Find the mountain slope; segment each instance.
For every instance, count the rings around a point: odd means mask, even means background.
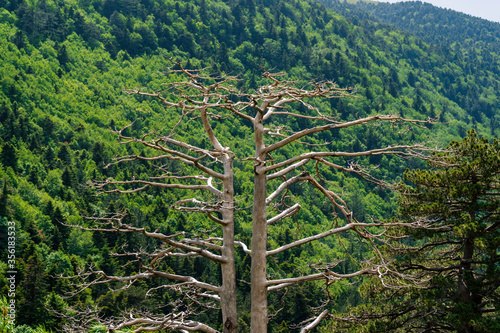
[[[354,5],[334,0],[326,0],[322,3],[345,16],[351,22],[362,25],[368,29],[398,29],[407,36],[413,36],[424,42],[430,51],[437,55],[436,60],[440,59],[445,63],[434,63],[430,61],[424,60],[425,68],[434,78],[437,91],[459,105],[473,117],[473,121],[484,122],[483,117],[490,119],[490,128],[492,135],[498,127],[498,118],[495,111],[499,109],[497,83],[500,77],[500,24],[477,18],[450,10],[439,8],[423,2],[380,3],[358,2]],[[406,48],[401,44],[400,50],[403,54]],[[413,55],[406,53],[406,58],[413,58]]]
[[[464,47],[470,46],[473,43],[477,43],[477,46],[498,53],[500,49],[500,23],[490,21],[463,13],[454,11],[450,9],[440,8],[428,3],[417,1],[401,2],[392,4],[388,3],[374,3],[360,2],[356,3],[356,7],[371,14],[381,22],[389,24],[403,31],[407,31],[428,43],[439,45],[451,46],[457,43]]]
[[[403,134],[369,127],[326,134],[316,142],[333,141],[334,149],[353,151],[360,147],[373,147],[398,142],[447,141],[464,135],[472,126],[485,135],[498,136],[499,76],[497,53],[482,56],[484,41],[478,38],[475,56],[466,46],[437,47],[379,22],[368,20],[374,15],[343,4],[333,11],[316,2],[298,1],[251,0],[232,2],[202,0],[184,1],[161,0],[25,1],[0,1],[0,189],[0,224],[4,231],[8,221],[16,221],[19,262],[25,272],[19,276],[19,323],[58,328],[62,322],[48,317],[42,302],[64,303],[56,296],[61,289],[72,289],[68,282],[60,281],[55,285],[45,283],[53,275],[74,273],[79,265],[90,262],[115,272],[121,270],[126,260],[109,255],[120,250],[121,244],[144,245],[134,237],[120,239],[66,228],[58,222],[77,222],[98,212],[128,209],[137,222],[153,229],[196,230],[196,222],[170,209],[170,203],[176,199],[171,193],[157,193],[141,196],[95,196],[90,188],[82,185],[94,179],[116,178],[123,179],[147,173],[150,164],[135,162],[125,169],[102,167],[117,155],[150,153],[139,149],[117,145],[111,130],[133,123],[131,134],[139,136],[150,131],[163,131],[175,125],[176,117],[154,101],[123,94],[122,89],[143,87],[151,91],[161,89],[162,82],[176,79],[161,74],[169,64],[168,57],[185,60],[190,68],[211,67],[214,72],[238,74],[241,79],[239,89],[252,89],[262,82],[261,67],[288,72],[291,79],[334,80],[342,86],[356,86],[360,98],[317,103],[320,110],[331,110],[341,120],[351,120],[375,113],[392,113],[418,119],[437,118],[444,123],[432,125],[432,129]],[[359,179],[332,175],[332,179],[345,191],[345,201],[356,206],[360,219],[391,217],[396,209],[393,194],[375,186],[365,186]],[[99,286],[74,301],[83,304],[99,301],[106,315],[112,315],[152,284],[116,295]],[[309,259],[334,258],[342,253],[328,244],[320,244],[293,254],[289,265],[276,263],[273,269],[281,275],[306,266]],[[252,151],[251,138],[244,122],[222,119],[216,128],[232,146],[238,137],[242,150]],[[398,161],[387,158],[373,158],[363,163],[380,164],[379,174],[395,181],[406,168],[420,165],[416,160]],[[214,268],[196,260],[174,261],[171,267],[173,271],[194,270],[198,276],[218,278]],[[339,301],[334,310],[341,312],[350,304],[355,305],[361,301],[356,286],[335,286]],[[309,221],[316,216],[324,223],[329,218],[312,202],[302,209],[297,220],[306,222],[302,229],[315,228]],[[236,185],[244,207],[250,207],[249,185],[244,175],[253,169],[241,165],[242,171]],[[295,306],[278,313],[277,322],[285,326],[299,322],[303,314]],[[293,290],[293,303],[314,304],[318,290]],[[242,238],[249,227],[248,209],[237,213]],[[145,309],[157,309],[166,299],[153,299],[136,302]],[[245,277],[249,258],[242,253],[238,263],[238,275]],[[245,296],[246,285],[241,283],[242,322],[249,311]],[[273,237],[290,237],[301,230],[286,227]],[[30,272],[44,272],[38,281],[29,280]],[[6,242],[0,246],[2,261],[6,256]],[[36,310],[29,310],[35,297],[38,301]],[[0,290],[8,287],[2,277]],[[356,249],[354,238],[346,242]],[[194,135],[186,140],[203,140]],[[363,256],[360,245],[355,255]],[[285,124],[294,129],[301,124]]]

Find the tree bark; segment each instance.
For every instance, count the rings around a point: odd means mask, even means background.
[[[236,279],[234,245],[234,191],[233,168],[233,156],[226,154],[223,158],[224,169],[222,214],[223,221],[227,223],[223,228],[223,242],[222,255],[227,261],[221,265],[222,278],[221,297],[221,306],[223,322],[223,333],[237,333],[237,311],[236,288]]]
[[[267,184],[265,170],[264,172],[266,155],[263,151],[265,147],[263,141],[264,129],[262,121],[262,116],[259,112],[254,122],[255,138],[256,149],[255,154],[256,159],[254,169],[254,191],[253,214],[253,224],[251,248],[252,257],[251,266],[251,333],[263,333],[267,332],[267,259],[266,253],[267,249],[267,231],[266,208],[266,190]]]
[[[237,333],[237,312],[236,289],[236,271],[235,267],[234,238],[234,177],[233,166],[234,154],[222,146],[216,137],[208,120],[207,109],[203,108],[200,113],[205,131],[214,148],[221,151],[221,158],[224,168],[222,203],[222,218],[225,224],[222,226],[223,234],[223,239],[222,256],[226,261],[221,264],[222,282],[220,297],[221,299],[221,307],[223,323],[223,333]],[[203,102],[208,103],[208,98],[206,95]]]

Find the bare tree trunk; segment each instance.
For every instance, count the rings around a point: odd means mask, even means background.
[[[203,108],[201,111],[201,117],[205,131],[213,146],[217,150],[221,151],[221,158],[224,168],[222,203],[222,217],[224,224],[222,225],[223,235],[222,257],[226,260],[221,264],[222,280],[222,284],[220,293],[222,317],[223,317],[223,333],[237,333],[237,312],[236,289],[236,279],[234,241],[234,179],[233,166],[234,154],[227,149],[223,147],[217,139],[208,120],[207,109]],[[203,102],[207,103],[209,99],[206,95]]]
[[[267,332],[267,266],[266,250],[267,252],[267,231],[266,208],[266,190],[267,186],[266,175],[264,171],[266,155],[262,152],[265,147],[263,140],[264,131],[261,114],[258,114],[254,122],[256,150],[255,154],[256,158],[254,169],[254,192],[253,215],[253,225],[251,249],[252,256],[251,267],[251,333],[263,333]]]
[[[223,226],[223,242],[222,255],[227,261],[221,265],[222,278],[221,297],[221,306],[223,321],[223,333],[237,333],[237,311],[236,288],[236,279],[234,247],[234,191],[233,168],[233,160],[234,156],[228,154],[223,157],[224,169],[223,192],[222,215],[223,219],[227,224]]]

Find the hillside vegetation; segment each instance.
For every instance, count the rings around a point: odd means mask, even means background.
[[[357,97],[314,102],[320,110],[329,110],[340,120],[352,120],[374,114],[395,114],[419,120],[436,119],[425,128],[407,132],[392,131],[389,127],[368,126],[324,133],[314,138],[314,143],[331,142],[331,148],[350,152],[398,143],[431,142],[440,146],[464,136],[470,128],[487,137],[500,137],[500,76],[499,25],[416,3],[401,7],[353,6],[335,1],[330,2],[261,0],[224,1],[212,0],[107,0],[39,1],[0,0],[0,238],[0,290],[7,295],[7,228],[9,220],[16,223],[17,288],[16,292],[17,324],[57,331],[67,320],[49,314],[46,305],[64,312],[69,306],[82,307],[97,304],[105,316],[115,315],[130,304],[146,309],[156,309],[176,295],[170,293],[143,299],[144,292],[155,285],[145,283],[115,294],[105,286],[96,286],[72,298],[63,299],[63,292],[75,290],[69,280],[53,278],[59,275],[69,276],[91,263],[112,273],[127,272],[126,258],[111,256],[125,245],[138,248],[145,245],[137,237],[86,232],[63,225],[80,223],[84,216],[124,210],[140,225],[153,229],[162,228],[177,231],[196,231],[200,222],[169,209],[175,195],[165,191],[151,191],[144,194],[98,196],[86,183],[111,177],[122,180],[147,174],[153,164],[134,160],[127,168],[103,167],[118,155],[152,153],[138,146],[118,145],[112,130],[131,124],[128,134],[138,136],[154,131],[165,132],[174,125],[178,117],[152,99],[124,94],[123,89],[160,90],[162,84],[177,79],[164,74],[172,59],[185,62],[186,69],[210,68],[213,73],[239,76],[238,89],[250,91],[264,82],[261,69],[286,72],[291,80],[333,80],[341,87],[354,87]],[[356,178],[333,173],[329,177],[361,220],[390,218],[398,211],[394,193]],[[309,316],[304,306],[314,306],[322,291],[314,284],[291,289],[285,300],[287,305],[273,320],[272,332],[286,332]],[[336,240],[302,248],[270,267],[277,275],[306,268],[310,261],[345,257]],[[291,238],[329,223],[321,202],[314,202],[312,193],[297,186],[295,194],[313,198],[289,224],[272,237]],[[233,119],[221,119],[215,129],[235,149],[250,152],[254,150],[249,124]],[[401,180],[405,169],[425,166],[421,161],[372,156],[361,161],[365,165],[378,165],[375,174],[390,181]],[[332,288],[336,298],[335,312],[340,314],[363,302],[357,284],[339,283]],[[219,271],[199,259],[174,259],[169,266],[172,271],[219,279]],[[252,185],[248,180],[253,165],[240,160],[237,187],[241,207],[251,207]],[[241,281],[238,298],[242,333],[247,331],[249,323],[248,285]],[[238,238],[249,238],[251,209],[238,210]],[[241,251],[237,264],[238,279],[248,278],[250,258]],[[186,140],[202,145],[199,128],[196,123],[186,130]],[[343,241],[361,259],[365,250],[354,236]],[[278,311],[282,294],[269,301]],[[445,30],[433,20],[450,22]],[[301,123],[286,123],[293,130],[301,127]],[[397,29],[401,24],[411,29],[405,33]],[[216,324],[220,319],[214,316],[206,320]]]

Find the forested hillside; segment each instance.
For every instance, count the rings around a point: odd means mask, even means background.
[[[495,112],[498,108],[497,102],[484,97],[492,93],[495,86],[487,82],[498,81],[499,73],[496,65],[499,61],[500,47],[500,24],[450,10],[436,7],[430,4],[417,1],[394,3],[378,3],[359,1],[354,4],[333,0],[321,0],[322,3],[345,16],[351,22],[360,24],[366,27],[386,26],[387,29],[400,29],[404,35],[416,37],[428,44],[433,51],[446,59],[461,69],[461,79],[454,78],[451,71],[441,69],[433,72],[435,77],[441,82],[436,87],[440,93],[458,104],[478,121],[482,114],[493,120],[491,127],[493,131],[498,121],[495,117]],[[400,52],[405,52],[403,45]]]
[[[313,138],[312,145],[329,142],[332,150],[351,152],[383,146],[427,142],[441,146],[466,135],[467,130],[475,128],[482,136],[500,136],[500,67],[497,32],[500,25],[419,4],[407,7],[416,13],[408,32],[398,31],[392,18],[372,19],[377,12],[369,6],[354,7],[334,1],[326,5],[310,1],[246,0],[240,1],[196,0],[191,1],[139,0],[0,1],[0,224],[2,241],[0,245],[0,291],[8,295],[8,226],[15,221],[16,287],[16,324],[56,331],[69,321],[49,313],[48,306],[64,313],[69,308],[97,306],[106,319],[131,306],[153,311],[177,297],[174,291],[143,298],[146,291],[157,286],[149,281],[115,293],[99,284],[71,298],[62,298],[75,289],[71,280],[54,277],[76,275],[79,269],[92,265],[113,274],[134,272],[124,257],[111,256],[126,246],[137,249],[152,245],[135,236],[84,231],[64,225],[84,223],[85,218],[108,212],[127,211],[129,220],[151,229],[172,232],[198,232],[200,221],[173,210],[171,204],[180,198],[168,191],[153,190],[147,193],[98,195],[89,182],[110,178],[124,180],[149,174],[154,163],[143,160],[105,168],[117,155],[151,156],[152,152],[141,146],[120,145],[113,131],[132,123],[126,134],[138,137],[151,132],[166,133],[176,124],[177,116],[150,97],[124,94],[125,89],[161,90],[161,84],[174,82],[179,77],[165,74],[172,58],[190,69],[208,68],[213,74],[238,76],[237,88],[246,92],[268,82],[261,76],[263,70],[284,71],[290,80],[334,81],[341,87],[352,87],[356,96],[311,102],[317,109],[345,122],[376,114],[391,114],[424,121],[432,118],[437,122],[407,132],[369,125],[322,133]],[[397,211],[395,195],[388,190],[341,173],[331,173],[328,177],[360,220],[391,218]],[[269,305],[276,314],[268,329],[273,332],[296,331],[297,325],[311,316],[307,306],[318,306],[318,299],[324,296],[318,284],[300,286],[270,298]],[[273,262],[270,268],[276,276],[307,270],[310,261],[347,259],[337,240],[313,243]],[[283,225],[269,240],[293,239],[330,223],[324,203],[314,201],[314,193],[297,185],[295,193],[311,199],[287,225]],[[251,236],[252,161],[236,161],[239,172],[235,187],[238,193],[237,238],[245,242]],[[255,150],[250,124],[238,119],[221,117],[214,130],[234,149],[250,154]],[[402,160],[388,156],[369,156],[360,161],[365,166],[380,166],[373,172],[390,182],[401,180],[405,169],[425,166],[419,159]],[[237,259],[239,326],[243,333],[249,330],[249,256],[238,249]],[[173,258],[168,267],[172,272],[219,280],[219,269],[198,258]],[[351,306],[362,304],[357,282],[332,285],[335,300],[329,309],[340,316]],[[367,250],[353,234],[342,240],[354,258],[362,258]],[[461,34],[435,26],[434,18],[444,17],[455,26],[466,18],[468,23]],[[191,144],[204,145],[202,133],[193,122],[184,139]],[[199,315],[216,328],[221,318],[211,312]],[[303,124],[299,121],[282,124],[297,132]],[[282,154],[302,153],[304,148],[299,145]],[[297,104],[297,112],[306,112],[305,104]],[[348,259],[339,269],[350,271]],[[394,7],[394,17],[401,16],[398,7]],[[31,332],[26,326],[15,332]]]
[[[358,10],[362,11],[383,23],[390,24],[401,30],[409,32],[413,35],[417,36],[426,42],[432,44],[451,47],[458,43],[458,48],[470,49],[475,45],[479,47],[484,52],[488,51],[498,53],[500,45],[500,27],[499,23],[486,20],[466,14],[447,9],[434,6],[428,3],[419,1],[401,2],[393,4],[384,2],[378,3],[358,1],[355,6]],[[349,5],[344,7],[349,9]]]

